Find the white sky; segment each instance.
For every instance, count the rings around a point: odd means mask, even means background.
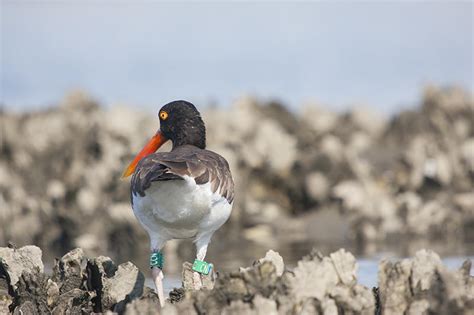
[[[57,102],[69,89],[82,88],[107,104],[124,103],[154,109],[173,99],[186,99],[202,105],[212,101],[225,106],[243,94],[253,94],[265,99],[274,98],[281,99],[294,108],[309,100],[315,100],[336,109],[342,109],[354,104],[366,104],[385,112],[393,112],[400,108],[412,105],[419,99],[421,87],[426,83],[459,84],[473,91],[473,2],[421,2],[292,2],[226,2],[167,3],[150,1],[1,1],[1,100],[9,108],[36,108]]]

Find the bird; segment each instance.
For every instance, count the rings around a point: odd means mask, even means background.
[[[231,214],[234,198],[234,183],[228,162],[221,155],[206,149],[206,130],[204,122],[198,110],[192,103],[182,100],[177,100],[164,105],[158,112],[160,127],[124,171],[122,177],[126,178],[132,175],[130,186],[130,195],[133,212],[138,221],[148,234],[150,239],[150,264],[152,277],[160,302],[160,306],[164,306],[163,273],[164,262],[163,249],[167,241],[174,239],[193,239],[196,249],[196,258],[193,264],[193,279],[197,290],[203,286],[200,274],[207,274],[212,271],[213,265],[204,261],[208,246],[214,233],[227,221]],[[156,152],[166,141],[171,141],[172,147],[169,152]]]

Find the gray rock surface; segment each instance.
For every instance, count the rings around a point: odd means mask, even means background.
[[[379,280],[381,309],[384,314],[400,314],[404,313],[411,314],[472,314],[474,309],[474,277],[470,276],[471,262],[467,261],[460,270],[450,271],[442,264],[438,255],[432,251],[422,250],[417,252],[414,258],[395,262],[381,261],[379,269]]]
[[[196,291],[194,285],[188,278],[192,278],[192,265],[188,263],[183,264],[183,287],[172,290],[169,301],[160,310],[158,298],[153,290],[143,286],[143,275],[132,263],[124,263],[117,266],[110,258],[102,256],[90,259],[84,256],[81,249],[75,249],[57,260],[51,277],[37,268],[20,275],[15,287],[6,270],[0,268],[0,306],[2,313],[25,314],[88,314],[93,312],[107,314],[201,314],[377,314],[429,314],[472,314],[474,303],[474,277],[470,276],[471,262],[467,260],[460,269],[452,271],[445,268],[436,252],[421,250],[413,258],[395,262],[381,261],[379,273],[379,288],[374,291],[357,283],[357,262],[352,254],[342,249],[325,256],[315,251],[302,258],[294,269],[287,268],[278,253],[270,251],[250,267],[229,273],[218,273],[202,277],[204,288]],[[23,252],[29,260],[38,265],[42,259],[32,251]]]
[[[285,267],[283,259],[278,252],[272,251],[274,250],[269,250],[265,255],[265,256],[258,261],[259,264],[263,263],[267,261],[271,262],[275,267],[277,276],[282,276],[284,271]]]
[[[333,313],[336,308],[343,308],[347,313],[362,314],[373,314],[375,310],[375,301],[370,289],[357,284],[356,276],[357,264],[354,256],[342,249],[333,253],[328,257],[322,257],[318,254],[312,254],[299,262],[297,268],[295,268],[293,276],[288,276],[288,282],[290,291],[290,295],[293,299],[302,303],[309,299],[316,299],[322,309],[323,313]]]
[[[185,291],[190,291],[198,289],[211,290],[214,286],[216,274],[214,269],[207,275],[199,275],[201,283],[196,284],[195,274],[192,268],[192,264],[188,262],[184,262],[182,268],[182,286]]]
[[[6,247],[0,247],[0,264],[5,271],[7,272],[10,279],[10,285],[16,286],[23,272],[30,274],[38,272],[36,271],[43,272],[44,270],[44,266],[42,260],[42,252],[40,248],[36,246],[25,246],[18,249],[14,248]]]
[[[82,271],[82,265],[84,261],[84,254],[82,248],[77,248],[65,254],[60,260],[56,260],[53,270],[52,280],[57,283],[61,283],[61,287],[59,289],[60,293],[64,293],[74,289],[80,288],[83,282],[84,278]]]
[[[88,288],[94,290],[97,294],[96,311],[111,309],[118,312],[123,312],[125,308],[126,303],[141,296],[144,291],[144,275],[140,272],[136,266],[129,262],[116,266],[110,258],[102,256],[91,260],[87,263],[87,270],[90,280],[88,283]]]

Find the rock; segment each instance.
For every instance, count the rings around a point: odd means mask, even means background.
[[[47,284],[46,288],[47,298],[47,303],[49,307],[50,307],[54,306],[57,302],[60,295],[59,287],[58,284],[50,279],[49,278]]]
[[[73,289],[68,291],[60,296],[56,304],[57,306],[52,309],[51,314],[55,315],[66,314],[89,314],[93,312],[93,306],[91,300],[93,296],[90,292],[85,291],[78,289]]]
[[[307,123],[310,128],[314,130],[317,134],[328,132],[333,129],[337,121],[338,117],[336,113],[327,110],[321,107],[312,105],[308,105],[303,109],[301,117],[303,121]]]
[[[339,308],[355,313],[372,314],[375,310],[375,301],[371,291],[367,288],[356,284],[356,280],[355,273],[357,269],[355,259],[351,254],[343,250],[339,250],[328,257],[322,257],[318,253],[311,255],[299,262],[292,274],[287,274],[287,281],[290,292],[290,296],[301,305],[310,298],[318,300],[323,311],[329,313],[333,313]]]
[[[414,235],[425,241],[444,239],[471,239],[473,208],[467,195],[474,190],[474,124],[472,118],[474,103],[471,92],[454,87],[429,87],[417,107],[394,114],[389,122],[372,110],[356,108],[345,113],[312,107],[296,114],[280,103],[260,101],[254,98],[242,98],[228,107],[210,107],[203,112],[207,129],[208,147],[223,155],[229,162],[236,184],[236,197],[232,219],[219,230],[227,236],[222,242],[235,243],[242,235],[249,240],[258,240],[260,246],[275,248],[283,238],[275,232],[290,219],[300,220],[300,231],[311,231],[315,227],[304,219],[310,212],[317,213],[322,209],[339,213],[350,224],[345,235],[366,253],[385,240],[398,239],[405,235]],[[23,244],[35,243],[43,248],[45,257],[60,256],[70,249],[79,246],[95,256],[106,251],[119,261],[126,261],[132,257],[142,269],[147,267],[146,256],[141,255],[149,250],[146,234],[134,217],[129,205],[129,183],[118,180],[123,168],[157,127],[156,115],[126,107],[107,106],[102,108],[93,98],[76,91],[49,109],[22,113],[9,110],[8,103],[0,114],[2,124],[0,164],[0,202],[2,206],[1,221],[6,223],[0,234],[0,243],[6,244],[10,240]],[[284,238],[285,243],[300,242],[306,233],[287,233]],[[305,307],[323,307],[309,303]],[[202,109],[206,104],[196,104]]]
[[[428,178],[438,182],[442,185],[447,185],[451,183],[452,177],[452,170],[448,159],[444,154],[439,154],[435,157],[429,158],[424,162],[423,167],[423,174],[425,178]]]
[[[145,287],[144,294],[138,299],[133,300],[126,305],[125,315],[139,315],[143,314],[148,315],[146,314],[153,315],[158,312],[160,303],[157,294],[153,292],[149,289]],[[164,310],[160,313],[166,313]]]
[[[55,261],[55,265],[53,268],[53,273],[52,278],[55,282],[60,284],[60,294],[64,293],[74,289],[78,289],[81,288],[83,282],[82,265],[84,258],[84,254],[82,248],[77,248],[65,254],[61,259]]]
[[[256,314],[256,312],[253,312],[250,305],[243,302],[244,301],[237,300],[239,301],[232,301],[229,303],[231,304],[223,308],[222,313],[224,315],[228,315],[247,314]]]
[[[370,242],[383,237],[388,234],[398,232],[402,227],[402,223],[397,213],[397,204],[390,194],[386,187],[378,185],[374,182],[368,180],[362,182],[354,180],[349,180],[341,182],[334,187],[332,192],[332,196],[341,201],[344,211],[351,215],[351,223],[353,227],[357,225],[358,239],[364,242]]]
[[[186,291],[185,290],[185,289],[181,287],[182,288],[175,288],[169,292],[169,302],[173,304],[174,304],[181,301],[185,296]]]
[[[428,250],[422,250],[416,253],[415,257],[397,262],[381,261],[379,273],[379,288],[372,290],[357,283],[357,264],[353,255],[342,249],[325,256],[314,250],[297,263],[297,267],[292,270],[284,267],[281,257],[275,251],[270,251],[252,266],[236,272],[218,274],[213,287],[195,291],[188,279],[183,279],[183,287],[172,291],[170,301],[160,311],[158,297],[151,289],[143,287],[143,276],[133,264],[125,263],[118,266],[108,257],[101,256],[89,260],[84,268],[81,263],[83,256],[82,249],[74,249],[57,261],[51,278],[38,268],[22,273],[15,288],[9,284],[8,272],[2,272],[0,279],[0,307],[3,313],[24,314],[87,314],[100,312],[104,314],[174,314],[327,314],[417,314],[421,313],[468,314],[474,305],[474,278],[470,274],[472,262],[466,261],[459,270],[451,271],[444,266],[436,253]],[[184,278],[192,277],[191,263],[183,264]],[[80,275],[87,280],[83,285]],[[209,280],[217,275],[211,275]]]
[[[312,260],[310,261],[299,261],[297,267],[294,271],[294,276],[289,278],[289,284],[291,293],[297,301],[302,301],[308,298],[315,298],[321,301],[329,290],[330,290],[337,284],[338,278],[333,265],[328,258],[318,262]]]
[[[285,132],[279,125],[272,121],[264,118],[258,125],[251,143],[248,145],[242,147],[242,152],[243,158],[248,165],[255,168],[260,168],[268,165],[270,169],[278,174],[287,174],[295,161],[297,154],[297,147],[296,149],[297,140],[293,137]],[[272,141],[268,141],[271,137]]]
[[[272,262],[276,269],[276,275],[281,277],[284,271],[285,267],[283,259],[278,252],[272,251],[274,250],[269,250],[263,258],[258,261],[259,265],[266,261]]]
[[[453,200],[455,205],[460,208],[461,211],[467,214],[471,217],[474,217],[474,194],[470,193],[462,193],[454,196],[454,200]]]
[[[41,249],[35,246],[25,246],[18,249],[0,247],[0,265],[2,266],[3,270],[7,272],[9,279],[10,284],[15,287],[20,278],[23,273],[31,274],[32,273],[43,272],[44,268],[42,260],[42,253]]]
[[[329,182],[323,174],[319,172],[315,172],[308,175],[306,179],[306,189],[310,197],[315,200],[320,202],[324,201],[328,198],[329,192]]]
[[[447,314],[463,314],[474,306],[473,283],[472,277],[463,269],[456,271],[449,271],[442,264],[438,255],[432,251],[422,250],[416,253],[414,259],[405,259],[399,262],[392,263],[387,261],[382,261],[379,268],[379,278],[381,311],[385,314],[399,314],[404,313],[417,314],[421,312]]]
[[[337,137],[333,135],[325,135],[319,144],[321,152],[337,163],[337,162],[341,162],[343,159],[344,149],[342,141]]]
[[[93,290],[98,294],[95,300],[95,307],[94,311],[99,312],[107,309],[111,309],[117,312],[123,312],[125,308],[126,303],[141,296],[144,289],[144,282],[145,278],[135,265],[129,262],[121,264],[117,267],[110,258],[101,256],[87,262],[87,270],[89,275],[88,284],[89,288]]]
[[[57,199],[56,200],[64,198],[66,192],[66,188],[65,188],[63,183],[57,180],[54,180],[49,183],[48,182],[47,192],[48,196],[53,199]]]
[[[167,304],[161,309],[160,313],[166,315],[177,315],[184,314],[195,315],[199,314],[195,306],[192,301],[192,299],[187,299],[177,304]],[[214,313],[211,308],[209,308],[208,313],[210,314],[214,314]]]
[[[260,295],[256,295],[253,299],[252,303],[257,314],[263,315],[272,314],[277,314],[277,305],[276,301],[272,300],[273,299],[266,298]]]
[[[182,282],[184,290],[196,290],[197,284],[195,283],[194,274],[195,273],[192,269],[192,264],[188,262],[184,262],[182,270]],[[200,289],[210,290],[214,287],[215,279],[215,271],[214,269],[207,275],[200,274],[201,283],[202,287]]]
[[[425,291],[429,289],[433,280],[435,272],[442,264],[440,257],[435,253],[431,251],[423,250],[419,250],[416,254],[413,260],[412,271],[410,279],[411,283],[410,284],[413,289],[417,291]]]
[[[158,304],[153,302],[153,301],[146,299],[137,299],[130,302],[132,303],[127,304],[126,308],[125,315],[153,315],[158,313],[159,307],[158,308],[159,302]],[[167,312],[162,312],[165,313]]]
[[[471,173],[474,172],[474,137],[467,139],[463,144],[460,150],[461,152],[462,161],[465,163],[466,167]]]
[[[408,224],[412,233],[422,235],[429,232],[430,228],[438,226],[446,220],[446,216],[450,215],[445,207],[436,200],[432,200],[418,208],[413,208],[410,210],[414,211],[408,214],[407,221]]]
[[[9,308],[10,306],[13,302],[13,298],[10,294],[11,287],[10,286],[8,282],[7,275],[7,273],[3,270],[3,266],[0,265],[0,314],[5,314],[9,313]]]
[[[48,289],[49,285],[47,276],[37,269],[33,272],[24,272],[20,277],[17,283],[17,288],[15,291],[16,296],[15,301],[16,306],[14,310],[14,314],[47,314],[50,310],[48,300]]]
[[[374,110],[370,110],[369,108],[363,107],[354,107],[349,113],[349,119],[358,129],[362,130],[371,135],[377,135],[383,131],[386,125],[386,120],[384,116]]]
[[[336,252],[330,254],[330,257],[333,263],[340,280],[343,284],[351,286],[356,283],[356,277],[357,265],[355,257],[351,254],[347,252],[343,249],[341,249]]]

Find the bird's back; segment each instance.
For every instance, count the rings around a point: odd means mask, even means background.
[[[211,151],[199,149],[193,146],[182,146],[170,152],[162,152],[149,155],[140,162],[132,178],[131,191],[133,209],[135,214],[144,227],[150,230],[159,230],[170,238],[185,238],[192,237],[205,229],[216,230],[228,219],[231,210],[234,192],[234,186],[228,164],[221,156]]]

